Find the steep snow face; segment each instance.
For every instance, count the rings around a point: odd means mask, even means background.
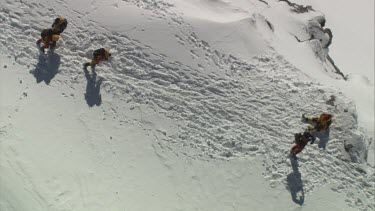
[[[233,3],[226,1],[196,1],[192,3],[159,1],[112,1],[84,1],[85,7],[77,1],[50,2],[6,1],[0,12],[1,50],[32,73],[39,83],[40,75],[49,75],[48,86],[29,80],[23,88],[40,94],[33,98],[28,92],[1,106],[14,115],[2,115],[1,140],[6,150],[6,162],[1,164],[9,176],[18,175],[15,181],[23,181],[36,198],[31,204],[45,209],[62,210],[82,209],[99,210],[110,207],[117,211],[126,208],[140,210],[206,210],[223,208],[227,210],[274,210],[276,205],[282,210],[289,210],[306,203],[306,210],[359,209],[373,209],[374,168],[365,166],[369,139],[358,128],[355,104],[340,92],[319,82],[313,75],[332,81],[332,77],[326,75],[323,67],[330,68],[319,60],[311,47],[319,42],[298,43],[289,32],[295,32],[297,37],[308,35],[304,27],[307,20],[316,14],[291,15],[289,6],[285,2],[240,1]],[[307,146],[297,162],[286,157],[293,142],[293,134],[304,130],[308,126],[300,121],[301,114],[318,115],[324,111],[334,114],[336,120],[328,133],[315,134],[319,137],[317,144]],[[48,55],[39,55],[33,45],[42,28],[48,27],[57,13],[69,18],[69,28],[64,32],[56,50]],[[110,49],[113,55],[110,62],[101,64],[97,67],[98,78],[84,78],[80,66],[92,55],[92,50],[102,46]],[[42,129],[29,127],[36,111],[25,102],[44,108],[47,115],[36,118],[52,133],[44,134]],[[93,103],[82,95],[91,91],[92,82],[98,101]],[[6,206],[11,208],[18,199],[8,197]],[[15,182],[8,186],[3,182],[5,188],[21,191]],[[12,75],[4,67],[1,72],[8,78],[21,77]],[[333,197],[321,204],[320,193]],[[228,20],[218,17],[220,13],[228,14]],[[11,90],[12,82],[8,81],[6,90]],[[312,64],[306,71],[298,68]],[[46,146],[48,151],[36,153]],[[19,107],[13,111],[13,105],[18,103]],[[9,65],[12,61],[3,59]]]
[[[294,1],[304,7],[311,4],[314,11],[300,13],[293,13],[287,16],[283,15],[290,7],[280,7],[284,12],[280,14],[275,11],[275,7],[267,9],[262,14],[276,25],[283,25],[283,22],[288,21],[288,27],[281,27],[276,28],[276,35],[277,42],[273,43],[278,52],[285,56],[291,63],[307,74],[325,84],[336,88],[355,101],[358,112],[358,119],[360,127],[364,129],[374,140],[374,94],[374,51],[374,1],[364,1],[358,2],[348,1],[343,4],[342,2],[330,1],[310,0],[312,1]],[[321,35],[322,41],[315,39],[309,40],[311,35],[316,35],[317,30],[320,34],[322,30],[315,26],[312,34],[310,29],[311,21],[323,14],[326,20],[325,30],[330,29],[333,35],[332,43],[329,47],[329,51],[323,48],[328,39]],[[343,74],[346,75],[346,81],[338,80],[332,80],[332,76],[338,79],[342,78],[339,74],[330,74],[336,71],[328,61],[328,53]],[[369,151],[369,163],[374,166],[375,164],[375,147],[373,144]],[[291,32],[303,42],[297,42],[290,36]],[[328,72],[331,77],[326,77]],[[337,7],[338,3],[342,6]]]
[[[364,76],[374,84],[374,24],[374,1],[370,0],[335,2],[337,1],[307,0],[302,2],[312,5],[316,9],[324,13],[327,19],[327,25],[331,28],[334,33],[334,39],[330,53],[342,70],[344,72],[348,74],[356,74]]]
[[[312,5],[318,10],[324,13],[327,19],[327,26],[333,30],[334,38],[330,49],[330,53],[339,67],[344,73],[349,75],[348,79],[348,83],[341,83],[336,84],[339,88],[345,92],[347,96],[355,100],[358,110],[358,114],[361,125],[374,139],[374,89],[374,72],[375,68],[374,63],[374,1],[369,0],[336,2],[336,1],[307,0],[303,3]],[[372,165],[375,165],[375,147],[374,143],[370,149],[370,155],[369,160]]]

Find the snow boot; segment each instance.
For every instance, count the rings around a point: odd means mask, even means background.
[[[45,48],[44,47],[40,47],[40,51],[43,53],[45,53]]]
[[[295,154],[291,153],[290,152],[289,157],[293,159],[298,160],[297,156]]]
[[[306,118],[305,115],[306,114],[302,114],[302,120],[303,122],[307,122],[308,120],[307,116]]]

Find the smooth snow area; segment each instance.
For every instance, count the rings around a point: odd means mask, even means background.
[[[260,210],[374,210],[375,167],[371,165],[371,134],[362,129],[374,119],[361,117],[364,111],[371,112],[367,98],[372,91],[362,82],[360,102],[350,94],[354,90],[347,84],[364,78],[352,76],[348,82],[341,79],[328,64],[317,58],[317,52],[324,56],[320,43],[315,40],[298,43],[292,33],[302,39],[309,36],[305,29],[308,20],[319,13],[313,12],[300,14],[292,13],[286,2],[249,0],[195,0],[189,1],[153,0],[63,1],[0,0],[0,210],[44,210],[48,211],[69,210]],[[296,161],[288,156],[296,132],[302,132],[308,125],[301,121],[301,114],[318,115],[323,112],[330,112],[336,117],[330,131],[315,134],[319,139],[312,145],[308,144]],[[67,16],[69,23],[55,50],[43,56],[35,46],[41,30],[49,26],[57,15]],[[113,56],[96,67],[97,76],[84,77],[82,65],[91,58],[93,50],[101,47],[109,48]],[[328,101],[332,95],[336,97],[333,103]]]

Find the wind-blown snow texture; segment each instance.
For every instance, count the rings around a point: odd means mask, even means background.
[[[201,27],[196,33],[194,23],[200,22],[195,18],[190,22],[186,21],[172,2],[155,0],[111,1],[27,1],[2,0],[0,11],[0,35],[1,51],[14,58],[16,62],[27,67],[35,76],[38,82],[43,81],[47,84],[64,85],[86,84],[81,67],[89,59],[93,49],[103,46],[110,49],[113,55],[109,62],[97,66],[98,79],[104,81],[95,88],[97,92],[102,88],[102,95],[92,99],[86,99],[89,106],[98,105],[105,99],[117,99],[117,107],[127,103],[132,111],[144,107],[174,123],[173,129],[153,129],[158,146],[186,159],[210,161],[219,160],[244,159],[251,163],[253,158],[262,159],[266,169],[264,175],[271,187],[284,186],[293,194],[299,191],[294,183],[297,176],[303,183],[304,195],[313,194],[316,189],[329,185],[334,192],[345,193],[347,204],[355,210],[374,210],[374,168],[366,165],[368,146],[371,140],[358,129],[356,105],[341,93],[314,80],[295,67],[270,45],[278,38],[272,38],[272,27],[280,27],[266,22],[263,16],[234,17],[232,24],[241,26],[244,20],[250,27],[243,32],[260,33],[251,37],[260,41],[251,46],[257,50],[244,49],[249,55],[246,59],[234,53],[235,49],[226,50],[224,45],[199,38],[205,34],[210,38]],[[300,121],[301,114],[318,115],[322,112],[330,112],[336,118],[329,132],[316,135],[321,139],[314,145],[308,145],[298,157],[299,169],[295,161],[289,162],[288,154],[293,142],[293,134],[304,130],[308,125]],[[50,53],[46,62],[35,47],[35,42],[43,28],[47,28],[58,13],[68,18],[69,24],[54,53]],[[118,9],[124,9],[117,14],[124,23],[140,14],[136,29],[130,24],[121,29],[107,21]],[[126,114],[116,107],[106,108],[117,117],[112,120],[119,125],[129,120]],[[269,7],[262,1],[250,1],[259,10]],[[152,119],[145,123],[140,116],[140,124],[158,125],[158,119]],[[0,135],[1,140],[6,140],[7,128]],[[269,1],[270,6],[286,3]],[[332,94],[336,98],[333,104],[328,101]],[[222,1],[221,7],[226,8],[227,2]],[[171,30],[164,36],[156,35]],[[234,40],[228,34],[227,41]],[[75,99],[75,95],[66,97]],[[205,1],[211,4],[215,1]]]

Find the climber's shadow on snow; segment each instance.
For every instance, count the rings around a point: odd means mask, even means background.
[[[85,76],[87,80],[86,90],[85,95],[85,99],[88,105],[91,107],[95,105],[100,106],[102,101],[100,91],[100,87],[102,82],[102,78],[97,79],[97,75],[94,71],[93,74],[89,74],[86,70],[85,72]]]
[[[293,171],[293,172],[288,175],[287,178],[288,188],[291,194],[292,199],[296,204],[303,205],[304,201],[304,193],[303,184],[301,176],[301,173],[299,172],[298,165],[298,161],[294,158],[290,158],[291,164]]]
[[[51,49],[48,52],[46,56],[43,52],[40,52],[38,60],[38,62],[35,67],[35,68],[31,73],[33,74],[39,84],[42,80],[43,81],[47,84],[49,84],[59,71],[59,70],[61,59],[60,55],[56,53]]]
[[[330,136],[330,131],[329,129],[325,131],[318,134],[317,136],[319,139],[318,147],[324,149],[326,149],[326,146],[329,140]]]
[[[319,139],[318,146],[318,148],[325,149],[326,149],[326,146],[330,138],[330,129],[327,129],[327,130],[319,132],[316,131],[311,134],[313,135]]]

